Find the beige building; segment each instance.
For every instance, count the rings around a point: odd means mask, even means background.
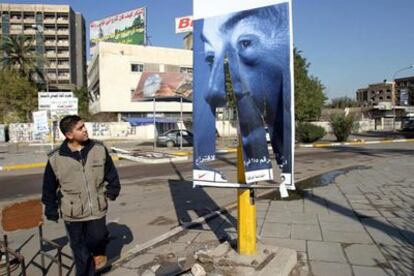
[[[83,16],[79,13],[73,11],[70,6],[66,5],[17,4],[0,4],[0,12],[1,16],[0,25],[1,33],[0,40],[4,37],[22,34],[33,37],[34,41],[34,48],[38,54],[45,56],[45,62],[40,65],[44,70],[49,90],[54,91],[65,91],[72,90],[76,87],[80,88],[86,84],[86,57],[85,24]]]
[[[359,105],[364,107],[373,106],[377,105],[382,102],[386,102],[395,103],[395,96],[393,95],[394,87],[393,89],[394,83],[392,82],[383,82],[381,83],[371,84],[366,88],[361,88],[357,90],[356,94],[356,98]]]
[[[146,72],[163,73],[170,72],[181,73],[185,72],[192,73],[192,51],[188,50],[124,44],[105,42],[100,42],[97,47],[94,55],[88,65],[88,89],[90,96],[89,110],[92,114],[105,113],[118,113],[118,118],[125,117],[152,117],[155,105],[156,117],[175,118],[179,118],[181,111],[183,112],[185,118],[190,118],[192,110],[192,103],[188,101],[182,101],[179,99],[168,99],[158,98],[155,103],[151,100],[143,101],[135,101],[132,96],[136,91],[137,87],[142,75]]]

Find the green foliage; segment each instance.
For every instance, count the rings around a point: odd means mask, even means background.
[[[37,64],[44,64],[44,57],[38,55],[34,49],[33,44],[33,40],[31,37],[23,35],[17,35],[19,36],[3,37],[2,42],[0,46],[0,50],[3,54],[0,58],[0,69],[13,70],[17,70],[17,71],[21,77],[25,77],[31,81],[35,82],[36,77],[43,81],[45,80],[42,70]]]
[[[342,142],[347,140],[352,131],[355,119],[352,115],[345,116],[345,114],[333,114],[330,119],[330,123],[333,130],[334,134],[336,137],[338,142]]]
[[[9,69],[0,70],[0,121],[7,124],[8,123],[27,122],[31,121],[31,111],[35,110],[37,106],[37,90],[33,83],[30,82],[27,78],[20,75],[17,70]]]
[[[296,135],[297,139],[301,142],[307,143],[311,143],[316,141],[320,139],[325,136],[326,133],[323,127],[317,126],[310,123],[304,122],[300,122],[297,124],[296,131]]]
[[[225,73],[225,89],[227,98],[227,102],[229,107],[235,109],[236,107],[235,98],[233,89],[231,79],[230,71],[228,62],[226,61],[224,65]]]
[[[73,92],[76,98],[77,96],[78,100],[78,115],[86,121],[88,121],[91,117],[88,106],[89,102],[89,95],[86,87],[83,87],[79,89],[75,89]]]
[[[343,109],[347,107],[357,107],[358,105],[357,101],[354,100],[346,96],[342,97],[334,98],[331,100],[331,103],[327,105],[328,107],[332,108],[336,108]]]
[[[296,120],[300,122],[305,121],[318,120],[320,116],[323,105],[326,98],[323,92],[324,87],[319,79],[313,76],[309,76],[308,70],[310,63],[302,56],[300,50],[299,52],[295,47],[294,52],[294,66],[295,88],[295,114]]]

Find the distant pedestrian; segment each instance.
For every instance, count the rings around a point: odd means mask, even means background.
[[[86,127],[82,119],[74,114],[63,118],[60,122],[60,129],[66,139],[58,148],[49,153],[43,181],[42,200],[45,206],[45,215],[48,220],[58,222],[59,216],[63,219],[73,254],[77,276],[94,275],[96,270],[105,266],[107,259],[105,252],[108,234],[106,223],[106,215],[108,206],[107,199],[115,200],[120,191],[120,183],[117,171],[107,149],[101,142],[89,139]]]

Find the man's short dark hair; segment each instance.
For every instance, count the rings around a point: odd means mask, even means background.
[[[65,134],[68,132],[70,132],[78,122],[82,120],[82,118],[77,115],[68,115],[61,119],[60,124],[59,122],[59,127],[62,133]]]

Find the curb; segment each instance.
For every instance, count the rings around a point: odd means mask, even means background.
[[[414,142],[414,139],[395,139],[391,140],[386,140],[366,141],[345,142],[328,143],[324,143],[304,144],[299,144],[298,146],[302,148],[320,148],[327,147],[344,146],[355,145],[376,144],[386,144],[397,143],[410,142]]]
[[[0,166],[0,172],[3,171],[11,171],[27,169],[43,168],[46,166],[46,162],[39,162],[35,163],[17,164],[12,165],[8,165]],[[118,161],[120,157],[116,156],[112,156],[113,161]]]

